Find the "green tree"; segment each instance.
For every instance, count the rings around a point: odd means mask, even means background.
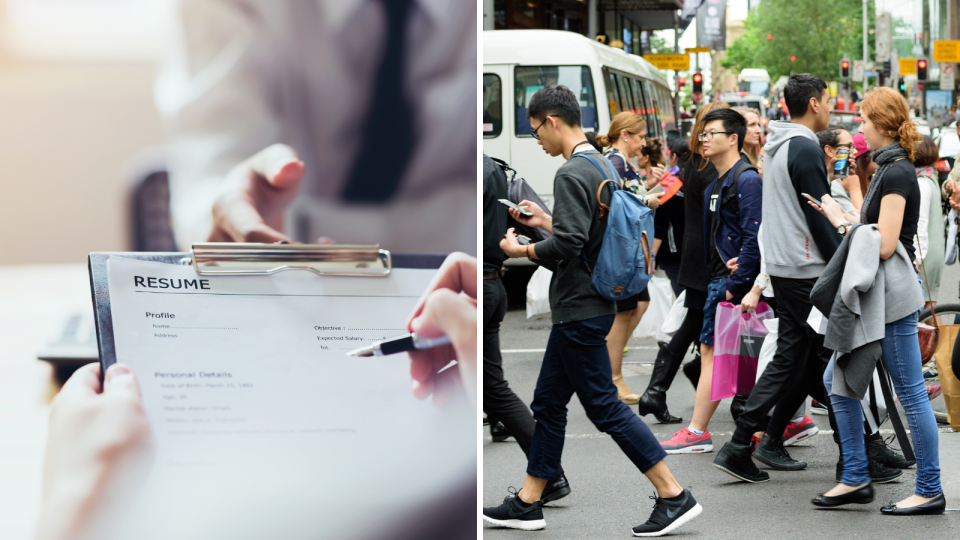
[[[772,80],[793,73],[811,73],[827,80],[839,80],[839,62],[846,52],[850,59],[862,59],[862,0],[838,0],[828,5],[819,0],[763,0],[748,16],[745,22],[745,32],[741,37],[728,46],[726,59],[721,60],[721,67],[736,71],[746,68],[762,68],[768,71]],[[870,57],[874,57],[873,48],[874,4],[873,0],[867,5],[868,15]]]

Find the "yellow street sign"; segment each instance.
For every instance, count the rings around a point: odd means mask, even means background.
[[[659,69],[665,69],[682,71],[683,70],[689,70],[690,62],[690,57],[686,54],[647,54],[642,57]]]
[[[691,48],[685,48],[685,52],[688,53],[709,53],[711,48],[707,47],[693,47]]]
[[[938,62],[960,62],[960,40],[944,40],[942,41],[934,41],[933,57],[933,61]]]
[[[916,58],[899,58],[899,75],[916,75]]]

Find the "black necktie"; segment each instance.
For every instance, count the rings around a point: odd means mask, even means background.
[[[405,31],[411,0],[379,0],[384,7],[387,15],[387,36],[383,57],[376,75],[374,91],[362,133],[362,143],[343,193],[345,201],[378,203],[388,201],[397,190],[414,145],[411,110],[403,89]],[[369,152],[375,148],[375,155]]]

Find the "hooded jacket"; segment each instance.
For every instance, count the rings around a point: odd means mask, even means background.
[[[704,190],[703,198],[704,210],[703,242],[704,260],[708,266],[711,258],[709,237],[712,234],[722,261],[726,262],[733,258],[737,258],[738,269],[726,279],[725,290],[729,291],[735,299],[742,298],[752,287],[759,270],[760,256],[757,238],[762,212],[762,182],[758,173],[753,170],[743,171],[737,180],[736,193],[729,193],[732,188],[734,173],[744,160],[740,159],[724,175],[713,182]],[[719,206],[715,222],[711,208],[711,201],[717,181],[721,183],[715,204]],[[732,205],[735,198],[738,202],[739,213]]]
[[[806,193],[819,200],[831,191],[824,155],[813,131],[803,125],[786,122],[769,122],[770,134],[765,145],[763,204],[763,222],[767,223],[764,234],[764,250],[767,273],[772,276],[795,279],[814,279],[821,274],[840,243],[841,237],[831,223],[806,201],[800,193]]]

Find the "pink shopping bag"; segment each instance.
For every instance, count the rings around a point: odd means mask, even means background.
[[[714,348],[714,359],[711,392],[711,401],[732,397],[737,394],[748,395],[755,383],[758,359],[764,338],[768,332],[762,321],[774,318],[772,310],[767,304],[760,302],[754,313],[744,313],[739,307],[724,301],[718,305],[716,314]]]

